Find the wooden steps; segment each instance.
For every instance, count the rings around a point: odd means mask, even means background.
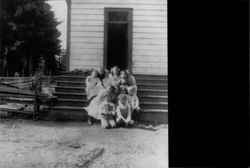
[[[85,82],[86,78],[86,76],[76,76],[62,75],[64,76],[59,76],[55,79],[58,81],[64,80],[69,81],[76,81],[80,82],[82,82],[80,81]]]
[[[166,76],[165,78],[158,77],[158,78],[156,77],[152,78],[148,77],[144,77],[138,76],[140,77],[135,77],[136,79],[136,81],[141,81],[139,82],[150,84],[150,83],[153,84],[151,83],[158,84],[164,84],[166,85],[167,84],[167,80]],[[65,75],[61,75],[56,78],[57,81],[72,81],[72,82],[76,81],[81,82],[85,82],[87,76],[75,76]]]
[[[157,89],[162,89],[167,90],[168,87],[167,86],[169,85],[165,84],[161,84],[149,83],[140,83],[142,82],[138,83],[137,81],[137,85],[140,86],[140,89],[152,89],[150,88]]]
[[[168,123],[168,110],[151,109],[150,109],[142,109],[140,115],[140,120],[145,121],[151,121],[161,123]]]
[[[60,81],[57,81],[57,86],[63,86],[61,87],[66,86],[81,87],[85,88],[86,86],[85,82],[83,81],[76,81],[64,80],[66,81],[62,80],[58,80]],[[167,84],[163,84],[147,83],[141,83],[143,82],[139,83],[137,81],[137,85],[140,86],[141,89],[148,89],[152,88],[157,89],[162,89],[166,90],[168,87],[168,85]]]
[[[85,85],[86,75],[83,73],[74,73],[66,73],[56,78],[57,84],[55,96],[59,97],[54,107],[50,107],[50,114],[55,114],[58,118],[79,119],[86,120],[87,116],[87,112],[83,109],[90,103],[86,100]],[[165,123],[167,123],[168,117],[168,93],[167,76],[142,75],[135,75],[136,80],[138,88],[138,95],[140,103],[141,111],[140,116],[140,120],[145,121],[155,121]]]
[[[140,97],[142,95],[153,95],[158,96],[156,95],[163,96],[167,96],[168,91],[166,90],[152,89],[142,89],[138,88],[138,96]]]
[[[69,106],[78,107],[87,106],[89,104],[87,100],[83,99],[65,99],[61,98],[57,100],[56,105],[59,106]]]
[[[55,95],[59,98],[68,99],[66,98],[73,99],[80,99],[81,100],[86,99],[87,95],[86,97],[86,93],[73,93],[61,92],[57,92],[53,95]]]
[[[166,102],[147,102],[143,101],[140,103],[140,107],[143,109],[151,109],[149,108],[156,109],[168,109],[168,103]]]
[[[57,86],[56,88],[56,92],[63,92],[67,91],[69,93],[85,93],[85,87],[81,86],[83,87],[75,86]]]
[[[85,82],[83,81],[77,81],[63,80],[58,80],[57,82],[57,86],[70,86],[81,87],[85,88],[86,86]]]
[[[168,96],[163,96],[155,95],[157,96],[153,95],[141,95],[139,96],[140,102],[148,101],[153,102],[167,102],[168,100]]]

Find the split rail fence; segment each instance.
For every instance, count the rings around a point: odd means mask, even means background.
[[[33,77],[0,77],[0,105],[9,104],[7,103],[12,103],[23,104],[23,106],[17,109],[2,107],[0,106],[0,111],[4,111],[10,113],[29,114],[33,116],[33,119],[35,119],[37,115],[45,114],[47,112],[45,111],[40,111],[40,107],[41,105],[46,106],[53,106],[53,105],[57,98],[56,96],[52,96],[47,94],[41,93],[41,89],[43,85],[49,85],[53,79],[52,77],[48,76],[44,77],[39,77],[41,78]],[[24,109],[29,105],[33,106],[32,110],[28,110]]]

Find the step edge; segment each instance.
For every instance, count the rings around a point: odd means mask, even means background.
[[[157,109],[141,109],[140,111],[143,113],[151,113],[149,112],[154,113],[168,113],[168,108],[167,110]]]
[[[54,106],[52,107],[48,107],[48,110],[54,109],[59,110],[78,110],[87,111],[84,109],[84,105],[83,107],[67,106]],[[143,113],[168,113],[168,110],[158,109],[141,109],[140,112]]]
[[[64,88],[77,89],[85,89],[85,87],[81,87],[67,86],[57,86],[54,88]]]
[[[163,95],[137,95],[138,97],[142,97],[142,98],[146,97],[159,98],[168,98],[168,96],[163,96],[165,95],[161,96]]]
[[[165,95],[161,96],[163,95],[142,95],[138,94],[137,96],[141,98],[146,98],[144,97],[149,98],[168,98],[168,96],[163,96]],[[85,93],[76,93],[62,92],[56,92],[53,94],[58,94],[71,95],[75,95],[84,96],[87,94]]]
[[[48,107],[48,109],[68,109],[71,110],[69,109],[78,110],[85,110],[84,107],[68,106],[51,106],[53,107]]]
[[[142,80],[146,80],[151,81],[149,80],[156,81],[168,81],[168,79],[160,79],[150,78],[150,79],[146,77],[136,77],[135,80],[137,81]],[[85,77],[79,76],[58,76],[54,79],[57,80],[57,78],[61,78],[59,79],[64,78],[79,78],[77,79],[81,78],[79,79],[85,79],[88,77],[86,76],[87,77],[83,76]]]
[[[165,84],[153,83],[137,83],[137,86],[169,86]],[[55,81],[58,83],[62,83],[77,84],[84,84],[85,86],[85,82],[71,81]]]
[[[59,98],[59,99],[56,100],[59,101],[66,101],[79,102],[88,102],[88,100],[84,99],[63,99]]]
[[[159,102],[146,102],[142,101],[138,104],[148,104],[161,105],[168,105],[168,102],[161,102],[163,101]]]
[[[55,82],[62,83],[74,83],[81,84],[85,84],[85,81],[79,82],[81,81],[75,81],[63,80],[59,80]],[[148,84],[150,83],[143,83],[137,82],[137,85],[149,85],[162,86],[162,85],[166,86],[166,84],[152,83]]]
[[[85,96],[87,94],[85,93],[78,93],[64,92],[56,92],[53,94],[61,94],[70,95],[74,95]]]
[[[163,90],[157,89],[142,89],[138,88],[138,91],[168,91],[168,89]]]
[[[85,87],[81,87],[71,86],[56,86],[56,88],[68,88],[81,89],[85,89]],[[161,89],[163,90],[157,89],[147,89],[139,88],[138,86],[138,90],[145,91],[155,91],[153,90],[160,91],[168,91],[165,89]]]

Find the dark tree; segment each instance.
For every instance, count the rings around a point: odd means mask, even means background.
[[[51,6],[45,2],[47,0],[8,0],[7,4],[5,8],[7,12],[11,17],[9,21],[12,28],[11,30],[15,40],[14,44],[9,48],[9,52],[7,58],[9,73],[13,75],[15,71],[19,71],[19,73],[24,73],[26,76],[34,73],[38,66],[40,57],[43,57],[45,60],[46,73],[48,74],[50,72],[54,75],[57,71],[57,66],[55,56],[60,54],[60,41],[58,38],[60,35],[60,33],[56,27],[60,23],[55,20],[54,12],[51,11]],[[3,44],[5,41],[3,39]]]
[[[5,65],[6,61],[6,57],[9,50],[14,45],[16,41],[14,33],[13,22],[13,18],[15,10],[15,8],[11,1],[5,0],[1,0],[0,3],[0,76],[6,74],[6,70]]]

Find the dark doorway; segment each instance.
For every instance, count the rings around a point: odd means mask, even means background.
[[[130,69],[131,71],[131,62],[132,40],[132,16],[131,9],[119,8],[105,8],[105,29],[104,34],[105,32],[104,39],[104,67],[109,69],[114,66],[118,66],[121,69]]]
[[[114,66],[117,66],[123,69],[127,68],[128,50],[127,28],[127,24],[123,24],[109,23],[108,26],[108,37],[107,56],[107,68],[109,69]]]

